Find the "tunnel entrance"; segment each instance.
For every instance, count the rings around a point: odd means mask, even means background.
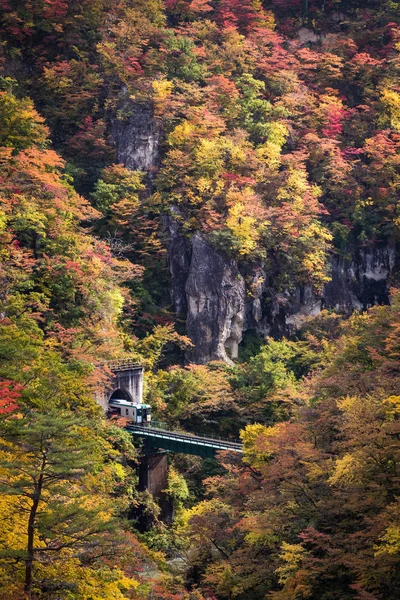
[[[116,389],[112,394],[109,399],[109,403],[111,400],[118,399],[122,399],[131,402],[133,401],[129,393],[126,391],[122,389]]]

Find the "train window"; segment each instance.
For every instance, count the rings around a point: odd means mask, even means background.
[[[129,409],[126,409],[126,415],[129,415]]]
[[[141,417],[142,415],[142,409],[137,409],[137,416]]]

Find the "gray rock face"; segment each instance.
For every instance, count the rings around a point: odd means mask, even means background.
[[[180,234],[179,227],[175,219],[170,216],[165,219],[165,226],[169,233],[168,262],[171,275],[171,300],[178,317],[186,316],[187,310],[187,301],[185,289],[187,278],[188,280],[191,263],[192,251],[192,245],[189,239]]]
[[[251,303],[251,310],[247,309],[245,328],[254,330],[263,335],[271,335],[275,337],[292,334],[301,327],[307,317],[316,316],[324,309],[333,309],[341,313],[349,314],[355,310],[364,310],[376,304],[388,304],[390,300],[390,287],[393,274],[396,269],[396,252],[393,246],[387,245],[380,248],[359,249],[354,251],[350,260],[334,255],[330,257],[330,269],[331,281],[326,284],[320,294],[316,294],[310,285],[297,286],[294,291],[283,293],[274,294],[273,290],[264,283],[255,298]],[[254,310],[260,315],[256,321],[253,316]]]
[[[342,258],[333,258],[331,265],[331,281],[325,286],[324,299],[327,307],[343,311],[360,310],[366,309],[376,304],[389,303],[389,289],[392,276],[396,266],[396,251],[394,246],[387,245],[380,248],[363,249],[354,252],[350,260],[346,260]]]
[[[363,310],[375,304],[389,304],[389,290],[393,274],[396,268],[396,257],[395,248],[389,245],[378,248],[354,250],[351,260],[335,256],[331,256],[331,280],[318,296],[310,285],[298,286],[294,290],[277,293],[261,266],[255,271],[251,282],[246,276],[247,286],[237,263],[211,246],[202,235],[197,234],[190,240],[181,235],[177,223],[170,217],[168,223],[170,235],[169,260],[172,281],[171,296],[177,315],[186,316],[187,332],[195,347],[188,353],[187,361],[205,363],[211,360],[229,361],[237,357],[239,345],[245,332],[251,330],[263,337],[267,335],[275,337],[293,334],[309,316],[317,316],[325,307],[349,314],[354,310]]]
[[[123,91],[117,116],[114,120],[112,130],[113,139],[116,145],[118,161],[123,164],[129,169],[147,172],[151,178],[158,165],[159,155],[160,129],[157,122],[154,117],[154,111],[151,103],[132,102],[127,95],[126,91]]]
[[[187,303],[187,332],[195,346],[187,358],[193,362],[205,363],[211,360],[222,360],[227,361],[238,356],[238,346],[242,338],[244,321],[245,287],[244,281],[235,262],[219,253],[204,240],[201,235],[197,234],[192,238],[192,253],[189,273],[185,288]]]

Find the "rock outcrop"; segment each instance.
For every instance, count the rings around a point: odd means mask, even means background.
[[[205,363],[211,360],[222,360],[229,361],[237,357],[239,345],[246,331],[253,331],[262,337],[267,336],[279,337],[293,334],[309,316],[316,316],[325,308],[348,314],[355,310],[364,310],[376,304],[386,304],[390,302],[389,290],[396,267],[396,254],[394,246],[388,244],[378,248],[354,249],[349,258],[333,255],[330,260],[331,281],[325,285],[320,294],[316,294],[311,286],[304,285],[279,293],[260,266],[254,274],[252,280],[246,275],[246,281],[236,261],[213,248],[202,234],[196,234],[190,239],[180,234],[178,223],[169,217],[168,222],[170,236],[169,261],[171,276],[171,296],[177,315],[186,316],[187,334],[192,340],[194,347],[187,355],[188,362]]]
[[[324,309],[332,309],[348,315],[355,310],[364,310],[376,304],[388,304],[390,300],[390,287],[396,268],[396,251],[393,245],[388,244],[380,247],[360,249],[353,248],[349,259],[333,254],[330,258],[330,273],[331,279],[324,287],[320,294],[316,294],[311,285],[301,285],[290,291],[277,293],[263,273],[262,283],[251,288],[255,291],[255,298],[249,302],[246,314],[245,328],[254,330],[263,335],[271,335],[275,337],[293,334],[302,324],[307,317],[317,315]]]
[[[195,346],[187,358],[193,362],[203,363],[213,360],[223,360],[227,361],[238,356],[238,346],[242,338],[245,316],[245,284],[235,261],[226,257],[219,253],[203,239],[199,233],[192,238],[192,252],[189,272],[185,287],[185,292],[187,304],[187,332]]]
[[[169,216],[165,220],[165,224],[169,234],[168,257],[168,262],[171,275],[171,283],[170,288],[172,304],[178,317],[185,317],[187,312],[187,301],[185,289],[186,284],[189,274],[191,264],[192,252],[192,245],[190,240],[180,233],[179,225],[175,219]]]
[[[128,169],[146,172],[151,179],[158,166],[159,158],[159,145],[161,133],[160,128],[154,116],[154,109],[151,103],[147,102],[135,102],[130,99],[126,90],[122,90],[119,107],[117,114],[113,122],[112,133],[117,150],[117,157],[119,162],[125,165]]]

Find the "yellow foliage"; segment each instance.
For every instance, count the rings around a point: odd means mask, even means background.
[[[229,149],[230,153],[230,163],[236,167],[238,167],[245,164],[247,156],[246,154],[245,147],[233,144],[232,145]]]
[[[155,112],[155,114],[162,114],[165,109],[167,102],[171,95],[174,87],[172,82],[165,79],[161,79],[159,80],[154,80],[152,83],[153,97]]]
[[[307,555],[307,551],[299,544],[289,544],[283,541],[282,546],[282,551],[279,558],[285,563],[282,566],[275,570],[279,577],[279,582],[283,584],[292,576],[296,573],[303,560]]]
[[[356,456],[349,454],[345,454],[344,456],[336,461],[334,471],[329,480],[329,484],[335,485],[344,486],[358,482],[360,479],[360,463]]]
[[[396,132],[400,133],[400,94],[394,90],[384,89],[382,93],[381,98],[383,104],[389,117],[391,126]]]
[[[288,136],[289,132],[287,128],[283,123],[277,122],[272,122],[269,127],[269,133],[268,140],[256,150],[257,156],[266,163],[267,167],[271,169],[277,169],[281,163],[281,150]]]
[[[211,524],[207,520],[207,515],[222,516],[226,514],[230,515],[233,509],[228,505],[216,498],[209,500],[205,500],[200,502],[192,508],[184,511],[182,515],[182,523],[183,527],[189,527],[191,519],[204,518],[204,526]],[[193,533],[200,537],[204,534],[199,526]],[[196,520],[197,526],[200,522]]]
[[[375,552],[375,556],[387,554],[392,556],[400,554],[400,502],[397,500],[388,506],[385,511],[385,516],[386,526],[383,534],[379,537],[378,542],[374,547]]]
[[[213,183],[212,179],[211,179],[207,177],[201,177],[197,180],[196,184],[198,184],[196,186],[200,194],[204,194],[212,190]]]
[[[187,499],[190,495],[190,493],[185,479],[176,469],[171,466],[168,471],[168,488],[164,491],[172,497],[179,502]]]
[[[261,21],[261,26],[271,30],[272,31],[274,31],[276,27],[276,24],[274,15],[272,11],[264,11],[263,13],[263,17]],[[261,2],[258,3],[261,5]]]
[[[376,555],[387,554],[391,555],[395,555],[400,554],[400,526],[391,525],[386,529],[385,533],[380,540],[381,542],[381,546],[377,547]]]
[[[224,163],[223,158],[224,149],[223,144],[219,144],[219,140],[202,138],[195,150],[195,156],[196,166],[200,174],[205,174],[212,176],[222,169]]]
[[[259,436],[262,434],[268,436],[272,428],[256,423],[252,424],[246,426],[245,430],[241,431],[240,436],[243,442],[245,449],[251,447]]]
[[[6,495],[2,495],[0,498],[0,510],[2,515],[0,529],[0,548],[4,548],[16,550],[20,550],[24,546],[26,525],[24,517],[19,508],[19,501],[16,496]],[[0,473],[0,477],[2,477],[2,473]]]
[[[78,559],[72,558],[70,551],[64,551],[62,566],[62,576],[65,580],[74,582],[74,591],[71,592],[70,600],[125,600],[131,596],[129,592],[137,589],[139,584],[135,579],[126,577],[120,569],[106,566],[90,567],[81,565]],[[51,563],[47,565],[38,567],[44,578],[56,581],[60,576],[59,570],[60,564],[52,565]]]
[[[372,397],[368,397],[361,399],[357,397],[349,397],[349,396],[342,399],[337,402],[339,408],[344,414],[345,419],[350,423],[360,423],[369,422],[376,419],[378,417],[378,413],[382,411],[382,403],[380,399]],[[362,315],[358,317],[360,324],[362,323],[362,318],[367,319],[368,315]]]
[[[100,569],[81,568],[74,571],[76,579],[78,577],[78,592],[77,597],[80,600],[107,600],[112,598],[114,600],[121,600],[126,599],[126,592],[137,589],[139,583],[132,578],[127,577],[118,569],[111,569],[104,567]]]
[[[172,92],[173,88],[173,83],[165,79],[160,80],[156,80],[152,82],[152,86],[154,94],[154,100],[157,102],[161,102],[165,100],[169,97]]]
[[[400,396],[391,396],[382,402],[385,409],[386,413],[389,418],[389,419],[393,419],[399,416],[400,414]]]
[[[268,444],[266,443],[266,439],[274,434],[275,431],[274,427],[267,427],[260,424],[257,423],[246,426],[245,430],[241,431],[240,436],[243,442],[244,450],[243,461],[251,465],[255,468],[258,468],[267,462],[271,458],[271,454],[268,450]],[[257,441],[262,435],[263,441],[263,448],[261,449],[257,447]]]
[[[169,144],[173,147],[185,145],[191,137],[195,130],[195,126],[186,120],[181,123],[177,125],[173,131],[169,134],[168,139]]]
[[[242,255],[246,255],[252,252],[256,248],[259,237],[259,234],[256,228],[256,218],[246,215],[246,206],[242,203],[238,203],[230,207],[226,223],[228,227],[239,242],[240,246],[239,253]]]
[[[307,246],[314,240],[319,242],[319,244],[312,244],[310,251],[306,252],[302,260],[302,266],[305,273],[312,274],[313,278],[321,284],[330,281],[330,277],[326,270],[326,247],[328,243],[332,241],[332,233],[320,223],[316,221],[312,221],[304,230],[303,228],[300,238]]]
[[[281,147],[279,144],[267,141],[261,147],[257,148],[256,153],[259,158],[264,161],[268,168],[272,169],[276,169],[280,166],[281,162]]]
[[[0,208],[0,232],[2,232],[6,230],[7,224],[7,218],[5,213]]]

